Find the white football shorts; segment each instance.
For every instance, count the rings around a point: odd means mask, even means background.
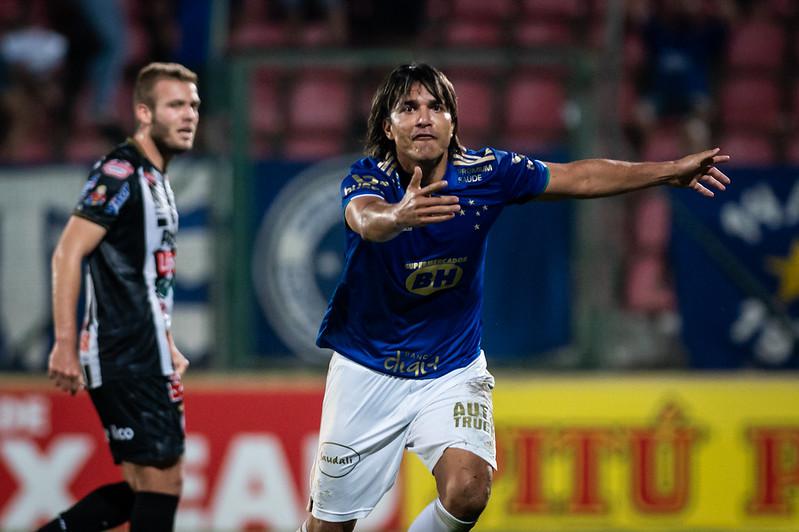
[[[483,352],[469,365],[434,379],[406,379],[375,372],[334,352],[329,366],[322,412],[318,451],[310,480],[310,510],[313,516],[324,521],[339,522],[366,517],[382,497],[394,485],[405,448],[415,452],[431,472],[446,449],[453,446],[474,453],[496,469],[496,451],[493,418],[492,393],[495,378],[488,372]]]

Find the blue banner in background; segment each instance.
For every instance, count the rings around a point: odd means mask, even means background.
[[[691,191],[677,190],[672,192],[673,215],[672,249],[674,274],[684,341],[692,367],[704,369],[753,367],[768,368],[799,368],[799,183],[797,169],[734,169],[727,171],[734,184],[711,201]]]
[[[258,355],[280,359],[296,355],[318,363],[327,361],[329,353],[316,348],[314,342],[320,321],[343,267],[344,233],[339,186],[351,163],[359,158],[358,153],[312,165],[274,162],[261,162],[255,166],[255,211],[264,215],[255,221],[252,261],[252,282],[256,297],[254,313],[255,350]],[[490,235],[486,273],[483,345],[491,362],[516,361],[566,345],[571,341],[570,273],[571,207],[570,202],[540,202],[506,208]]]

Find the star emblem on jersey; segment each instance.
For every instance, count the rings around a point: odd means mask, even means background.
[[[475,223],[474,228],[475,231],[480,230],[480,225]]]
[[[474,206],[475,204],[475,200],[471,199],[467,201],[470,206]]]

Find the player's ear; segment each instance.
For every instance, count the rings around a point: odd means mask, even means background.
[[[384,132],[386,136],[389,140],[394,140],[393,134],[391,130],[391,122],[389,118],[385,118],[383,122],[383,126]]]
[[[150,125],[152,122],[152,111],[149,106],[142,102],[137,102],[134,106],[134,112],[137,122],[142,125]]]

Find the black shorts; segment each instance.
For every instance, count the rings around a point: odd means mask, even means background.
[[[175,464],[184,453],[185,427],[183,408],[183,390],[179,377],[149,376],[138,376],[105,382],[100,387],[88,390],[104,429],[115,464],[129,462],[134,464],[164,468]]]

